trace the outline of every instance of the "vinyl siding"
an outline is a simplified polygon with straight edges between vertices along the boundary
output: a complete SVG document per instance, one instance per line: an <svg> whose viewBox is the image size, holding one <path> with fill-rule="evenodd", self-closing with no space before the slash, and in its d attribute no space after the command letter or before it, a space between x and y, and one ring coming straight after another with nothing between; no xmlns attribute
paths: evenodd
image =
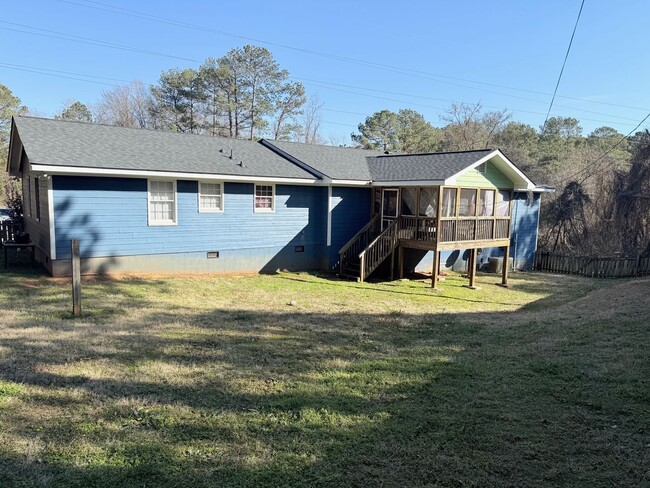
<svg viewBox="0 0 650 488"><path fill-rule="evenodd" d="M457 186L463 186L485 188L493 188L510 189L514 188L513 183L499 170L490 162L488 161L486 166L486 170L485 174L480 173L477 169L470 169L457 178Z"/></svg>
<svg viewBox="0 0 650 488"><path fill-rule="evenodd" d="M242 263L242 267L249 271L261 263L254 256L265 256L264 263L282 268L294 253L301 266L314 267L322 255L326 228L326 188L291 185L275 185L275 213L255 213L253 206L253 183L224 183L224 211L220 213L198 213L198 181L177 180L177 224L169 226L148 226L147 179L139 179L63 176L54 176L54 187L57 258L70 259L70 239L80 239L82 258L184 253L204 253L208 251L219 251L223 256L235 251L255 263L248 266ZM295 253L295 246L305 246L304 253ZM273 256L284 257L275 263L268 263Z"/></svg>
<svg viewBox="0 0 650 488"><path fill-rule="evenodd" d="M346 187L332 187L332 240L329 252L329 268L333 269L337 266L338 260L338 252L362 227L368 223L371 217L371 188Z"/></svg>

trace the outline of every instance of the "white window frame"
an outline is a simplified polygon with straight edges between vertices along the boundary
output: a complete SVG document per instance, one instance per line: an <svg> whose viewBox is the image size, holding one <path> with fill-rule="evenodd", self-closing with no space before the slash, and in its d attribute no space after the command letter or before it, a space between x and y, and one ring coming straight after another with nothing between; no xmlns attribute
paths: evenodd
<svg viewBox="0 0 650 488"><path fill-rule="evenodd" d="M32 217L32 193L31 189L32 185L31 180L31 175L28 175L24 180L24 185L23 206L24 204L23 212L24 216Z"/></svg>
<svg viewBox="0 0 650 488"><path fill-rule="evenodd" d="M177 181L163 178L147 179L147 202L148 226L173 226L177 225L178 219L178 204ZM174 213L173 220L155 221L152 219L151 190L151 182L171 182L174 196L174 202L173 209Z"/></svg>
<svg viewBox="0 0 650 488"><path fill-rule="evenodd" d="M254 183L253 200L253 205L254 213L274 213L276 206L275 202L276 198L276 185L271 183ZM256 203L256 193L257 187L261 186L266 186L271 187L272 192L271 199L271 208L257 208Z"/></svg>
<svg viewBox="0 0 650 488"><path fill-rule="evenodd" d="M224 213L224 198L225 194L224 189L224 182L211 180L209 181L198 181L198 213ZM206 184L215 185L219 185L221 194L220 192L221 201L220 208L206 208L202 207L202 203L201 199L202 193L202 185L208 185Z"/></svg>

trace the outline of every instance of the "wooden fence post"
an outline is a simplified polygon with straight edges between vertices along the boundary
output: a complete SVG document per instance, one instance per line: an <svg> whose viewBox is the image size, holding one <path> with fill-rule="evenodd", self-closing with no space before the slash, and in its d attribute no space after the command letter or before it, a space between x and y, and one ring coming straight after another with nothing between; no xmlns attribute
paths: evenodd
<svg viewBox="0 0 650 488"><path fill-rule="evenodd" d="M80 262L80 240L75 239L71 241L71 256L72 278L73 316L81 316L81 285Z"/></svg>

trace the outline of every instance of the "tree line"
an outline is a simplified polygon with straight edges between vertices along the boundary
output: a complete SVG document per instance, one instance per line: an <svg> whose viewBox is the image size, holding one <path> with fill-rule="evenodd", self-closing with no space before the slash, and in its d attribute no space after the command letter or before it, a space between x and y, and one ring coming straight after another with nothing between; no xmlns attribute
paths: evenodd
<svg viewBox="0 0 650 488"><path fill-rule="evenodd" d="M557 192L544 195L540 231L540 244L545 250L587 254L650 252L650 134L642 131L628 139L611 127L600 127L585 136L579 121L572 117L551 117L539 128L513 120L509 110L484 111L480 103L470 104L461 103L452 105L440 118L441 126L435 126L413 109L381 110L367 117L350 136L354 146L390 152L417 153L499 148L536 182L554 186ZM54 118L235 138L252 139L262 137L311 143L325 143L321 128L320 103L316 97L307 98L303 84L289 80L289 72L281 68L267 49L248 45L230 51L221 58L209 58L197 69L170 69L162 73L157 83L147 86L138 81L104 91L97 103L88 106L77 100L69 101ZM0 158L6 160L10 116L29 112L6 86L0 84ZM3 174L0 184L0 203L17 198L20 189Z"/></svg>

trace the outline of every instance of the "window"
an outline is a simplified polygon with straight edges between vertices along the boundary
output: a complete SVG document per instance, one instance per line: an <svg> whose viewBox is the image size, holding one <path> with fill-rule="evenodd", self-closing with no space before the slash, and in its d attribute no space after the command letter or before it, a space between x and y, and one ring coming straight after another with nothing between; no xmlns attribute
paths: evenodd
<svg viewBox="0 0 650 488"><path fill-rule="evenodd" d="M176 181L165 181L149 180L148 203L149 225L176 225Z"/></svg>
<svg viewBox="0 0 650 488"><path fill-rule="evenodd" d="M444 188L443 191L443 196L442 217L454 217L456 214L456 194L457 190L454 188Z"/></svg>
<svg viewBox="0 0 650 488"><path fill-rule="evenodd" d="M382 189L380 188L375 188L374 191L373 211L373 215L379 214L381 211L382 193Z"/></svg>
<svg viewBox="0 0 650 488"><path fill-rule="evenodd" d="M41 214L40 207L40 184L39 177L34 177L34 193L33 191L34 198L34 213L33 217L38 221L40 221Z"/></svg>
<svg viewBox="0 0 650 488"><path fill-rule="evenodd" d="M497 194L496 211L496 216L501 217L505 217L509 216L510 208L510 191L506 190L499 190Z"/></svg>
<svg viewBox="0 0 650 488"><path fill-rule="evenodd" d="M478 216L493 216L494 214L495 190L480 190L479 199L479 209Z"/></svg>
<svg viewBox="0 0 650 488"><path fill-rule="evenodd" d="M255 184L254 209L255 212L274 212L274 185L259 185Z"/></svg>
<svg viewBox="0 0 650 488"><path fill-rule="evenodd" d="M462 217L475 216L476 214L476 189L461 189L460 191L459 210L458 215Z"/></svg>
<svg viewBox="0 0 650 488"><path fill-rule="evenodd" d="M199 212L210 212L214 213L223 211L223 200L222 187L221 183L209 183L199 182Z"/></svg>
<svg viewBox="0 0 650 488"><path fill-rule="evenodd" d="M23 187L24 196L23 200L24 204L24 215L27 216L32 217L32 207L31 203L32 193L31 188L32 186L31 181L31 177L28 176L27 178L23 180Z"/></svg>

